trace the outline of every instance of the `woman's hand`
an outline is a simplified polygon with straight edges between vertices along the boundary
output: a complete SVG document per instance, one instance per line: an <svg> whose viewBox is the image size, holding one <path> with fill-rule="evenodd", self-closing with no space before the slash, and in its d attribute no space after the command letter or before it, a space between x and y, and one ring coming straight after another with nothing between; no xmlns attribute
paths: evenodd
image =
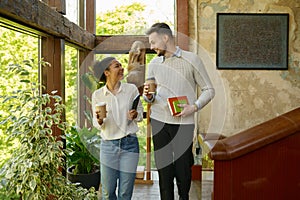
<svg viewBox="0 0 300 200"><path fill-rule="evenodd" d="M102 125L103 124L103 120L104 119L100 118L100 112L98 111L96 111L96 117L99 125Z"/></svg>
<svg viewBox="0 0 300 200"><path fill-rule="evenodd" d="M132 120L136 118L138 114L138 112L137 111L133 109L134 110L130 110L127 115L128 120Z"/></svg>

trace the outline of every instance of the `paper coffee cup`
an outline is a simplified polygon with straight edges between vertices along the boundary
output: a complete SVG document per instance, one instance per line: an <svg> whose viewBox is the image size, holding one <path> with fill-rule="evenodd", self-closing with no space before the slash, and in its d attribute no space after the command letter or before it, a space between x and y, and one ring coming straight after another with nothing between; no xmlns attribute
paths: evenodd
<svg viewBox="0 0 300 200"><path fill-rule="evenodd" d="M148 93L152 94L156 92L156 84L155 79L147 79L146 82L147 85L148 83Z"/></svg>
<svg viewBox="0 0 300 200"><path fill-rule="evenodd" d="M107 113L106 108L106 103L104 102L99 102L98 104L97 102L95 109L97 113L98 111L98 115L100 119L102 119L106 118L106 111Z"/></svg>

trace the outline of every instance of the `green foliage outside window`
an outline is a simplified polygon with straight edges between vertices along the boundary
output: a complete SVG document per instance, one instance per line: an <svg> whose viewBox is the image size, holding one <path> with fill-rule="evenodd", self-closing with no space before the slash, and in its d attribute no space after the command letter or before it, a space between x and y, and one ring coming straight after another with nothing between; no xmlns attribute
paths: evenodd
<svg viewBox="0 0 300 200"><path fill-rule="evenodd" d="M76 49L72 47L67 45L65 49L65 95L66 115L66 120L71 124L75 125L77 121L78 117L78 94L79 96L78 87L78 80L79 74L78 76L79 71L78 62L78 56L77 51Z"/></svg>
<svg viewBox="0 0 300 200"><path fill-rule="evenodd" d="M31 59L38 60L38 38L5 28L0 26L0 47L1 45L0 52L0 95L4 97L7 96L11 96L14 90L19 90L26 89L27 85L17 84L20 79L20 75L12 75L8 70L10 66L17 63L21 63L25 60ZM13 140L7 140L7 135L4 134L6 129L8 128L6 124L1 124L0 129L0 168L9 157L13 149L17 148L19 143L17 139ZM0 103L0 121L10 115L10 107L4 103ZM29 69L28 77L38 83L38 78L39 70L37 65ZM13 103L16 105L20 105L20 102L16 101ZM28 111L24 109L22 112L26 113Z"/></svg>
<svg viewBox="0 0 300 200"><path fill-rule="evenodd" d="M131 5L121 6L116 7L114 10L103 13L99 13L96 18L96 35L122 35L126 34L135 35L143 35L146 27L146 21L141 13L145 10L145 5L138 3L132 3Z"/></svg>

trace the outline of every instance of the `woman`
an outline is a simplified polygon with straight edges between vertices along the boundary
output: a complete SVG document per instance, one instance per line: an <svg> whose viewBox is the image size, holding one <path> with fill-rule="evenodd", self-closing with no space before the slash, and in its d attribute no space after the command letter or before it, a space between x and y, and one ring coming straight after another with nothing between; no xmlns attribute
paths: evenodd
<svg viewBox="0 0 300 200"><path fill-rule="evenodd" d="M143 108L140 100L136 109L132 109L133 102L136 97L139 97L139 91L135 85L121 82L124 77L124 70L120 62L113 57L107 57L94 65L95 76L100 77L100 81L106 82L104 86L93 92L92 97L93 121L93 125L100 130L102 139L100 147L101 178L102 188L102 199L113 200L118 199L127 200L131 199L133 190L139 156L139 146L136 134L138 130L137 122L142 120L143 116ZM100 114L95 109L96 104L100 102L106 102L106 118L102 119L100 118ZM117 195L116 192L117 187L118 188Z"/></svg>

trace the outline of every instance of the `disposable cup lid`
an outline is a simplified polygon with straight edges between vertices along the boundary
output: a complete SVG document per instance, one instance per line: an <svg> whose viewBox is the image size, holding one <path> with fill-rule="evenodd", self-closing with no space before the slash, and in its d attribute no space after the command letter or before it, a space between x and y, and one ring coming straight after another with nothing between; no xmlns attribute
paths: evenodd
<svg viewBox="0 0 300 200"><path fill-rule="evenodd" d="M97 106L105 106L107 104L104 102L100 102L95 105Z"/></svg>

